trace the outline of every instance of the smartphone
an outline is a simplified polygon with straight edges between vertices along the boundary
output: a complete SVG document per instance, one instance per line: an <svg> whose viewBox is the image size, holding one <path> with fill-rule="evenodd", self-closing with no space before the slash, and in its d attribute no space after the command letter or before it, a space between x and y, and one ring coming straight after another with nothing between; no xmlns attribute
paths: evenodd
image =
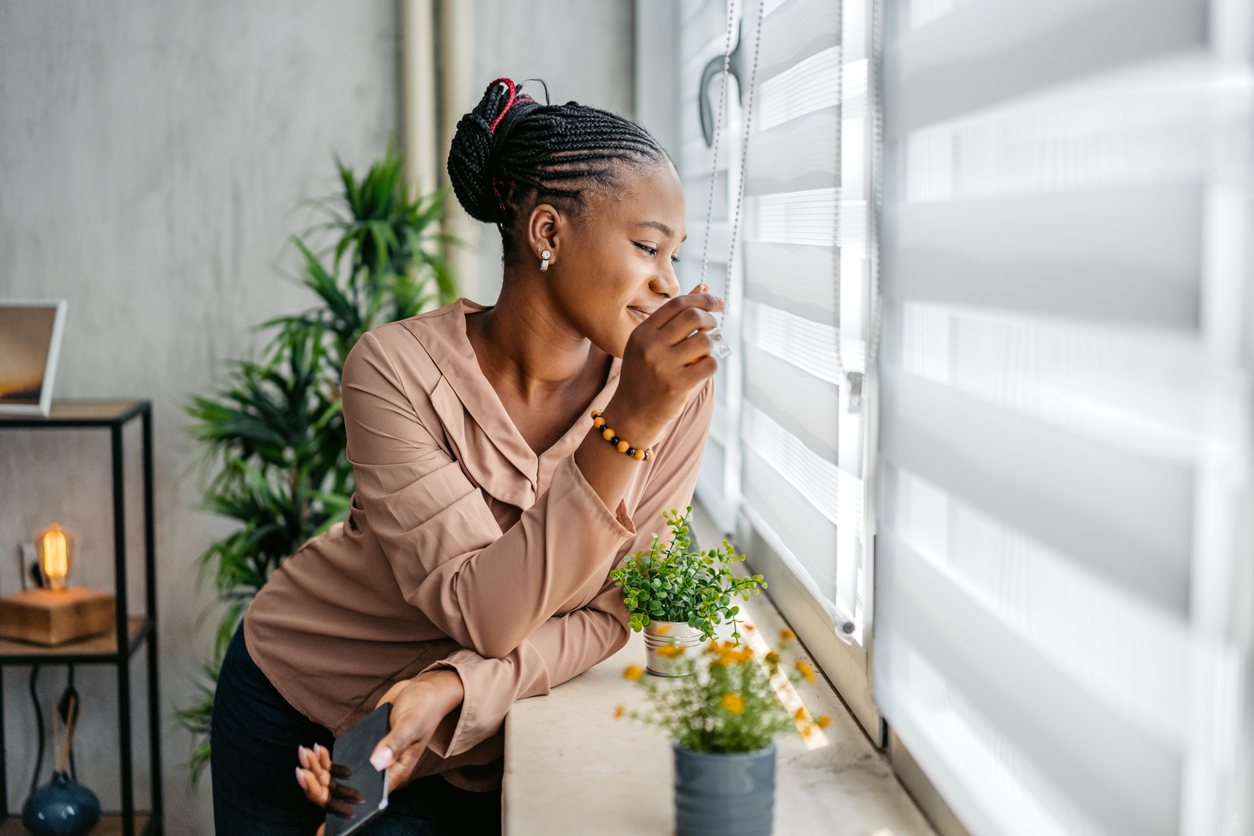
<svg viewBox="0 0 1254 836"><path fill-rule="evenodd" d="M370 757L376 745L389 732L391 703L386 703L373 711L337 739L332 748L332 763L348 768L351 777L339 781L358 790L363 795L363 801L354 806L352 818L343 818L328 811L325 820L325 836L350 836L384 811L388 805L388 769L378 772L370 763Z"/></svg>

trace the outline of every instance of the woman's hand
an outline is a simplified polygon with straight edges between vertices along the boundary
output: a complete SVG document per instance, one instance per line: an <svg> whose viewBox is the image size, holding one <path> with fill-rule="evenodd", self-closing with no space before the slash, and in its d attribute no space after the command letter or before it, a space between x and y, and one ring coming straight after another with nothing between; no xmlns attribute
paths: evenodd
<svg viewBox="0 0 1254 836"><path fill-rule="evenodd" d="M301 765L296 770L296 778L309 799L319 806L345 818L351 817L353 804L359 803L364 799L358 790L337 782L351 777L350 770L346 766L332 764L329 750L315 743L314 748L298 747L298 759Z"/></svg>
<svg viewBox="0 0 1254 836"><path fill-rule="evenodd" d="M412 680L396 683L378 703L392 703L389 732L377 745L371 757L371 764L379 771L389 767L389 791L408 782L416 764L439 725L447 715L460 706L464 697L464 689L459 675L454 670L440 669L422 674Z"/></svg>
<svg viewBox="0 0 1254 836"><path fill-rule="evenodd" d="M723 310L723 300L705 292L703 284L690 294L669 300L633 331L625 349L619 387L604 411L607 424L636 447L650 447L668 424L679 417L692 393L717 371L717 361L712 355L712 343L707 333L718 325L711 312Z"/></svg>
<svg viewBox="0 0 1254 836"><path fill-rule="evenodd" d="M378 705L391 702L390 731L377 745L371 757L371 764L379 771L389 769L389 792L407 783L432 736L443 719L461 705L465 693L460 677L454 670L442 669L421 674L413 679L397 683L380 699ZM338 782L348 777L346 767L332 764L330 751L316 744L313 749L299 748L298 757L301 764L296 771L296 778L308 798L319 806L345 818L352 817L352 804L361 802L361 793Z"/></svg>

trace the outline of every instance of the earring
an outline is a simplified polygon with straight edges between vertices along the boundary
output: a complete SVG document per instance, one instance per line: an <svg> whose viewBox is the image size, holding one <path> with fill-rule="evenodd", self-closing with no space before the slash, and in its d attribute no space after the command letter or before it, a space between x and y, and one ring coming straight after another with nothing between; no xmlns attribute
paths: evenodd
<svg viewBox="0 0 1254 836"><path fill-rule="evenodd" d="M544 250L541 255L541 262L540 271L547 271L550 262L551 254L549 250Z"/></svg>

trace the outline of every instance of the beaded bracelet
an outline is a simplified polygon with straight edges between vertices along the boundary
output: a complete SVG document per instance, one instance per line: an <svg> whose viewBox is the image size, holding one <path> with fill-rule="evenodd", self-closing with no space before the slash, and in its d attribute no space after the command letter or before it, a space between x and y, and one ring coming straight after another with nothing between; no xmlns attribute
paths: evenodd
<svg viewBox="0 0 1254 836"><path fill-rule="evenodd" d="M624 453L638 461L648 461L651 457L652 453L651 449L637 449L630 446L628 442L619 438L612 429L608 427L601 411L595 410L591 413L594 428L601 430L602 437L614 445L618 451Z"/></svg>

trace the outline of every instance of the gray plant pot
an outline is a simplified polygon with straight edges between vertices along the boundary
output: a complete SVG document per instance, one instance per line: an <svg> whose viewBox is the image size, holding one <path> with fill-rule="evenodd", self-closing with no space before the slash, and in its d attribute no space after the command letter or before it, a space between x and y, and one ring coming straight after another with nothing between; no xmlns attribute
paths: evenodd
<svg viewBox="0 0 1254 836"><path fill-rule="evenodd" d="M676 836L768 836L772 831L776 748L775 743L755 752L731 754L694 752L673 743L675 770Z"/></svg>

